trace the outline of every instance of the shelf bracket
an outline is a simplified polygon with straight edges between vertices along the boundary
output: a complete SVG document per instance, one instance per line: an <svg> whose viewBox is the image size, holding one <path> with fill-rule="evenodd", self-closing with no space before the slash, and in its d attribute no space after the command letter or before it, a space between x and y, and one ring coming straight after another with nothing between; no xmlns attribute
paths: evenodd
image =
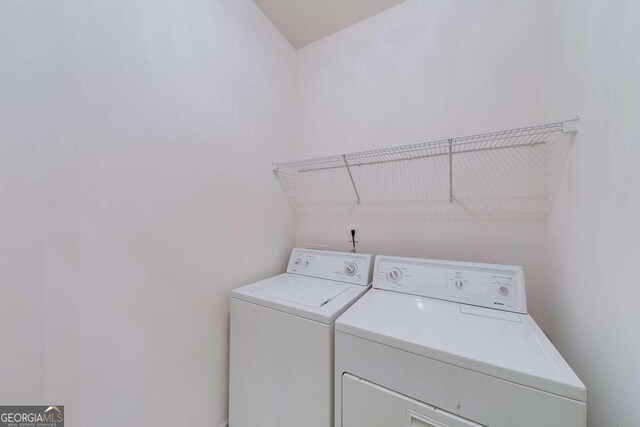
<svg viewBox="0 0 640 427"><path fill-rule="evenodd" d="M346 155L343 155L343 160L349 176L351 182L357 199L356 204L360 205L360 197L356 186L353 177L348 163L346 157Z"/></svg>
<svg viewBox="0 0 640 427"><path fill-rule="evenodd" d="M576 118L568 120L562 122L562 133L574 133L578 131L578 128L579 116L576 116Z"/></svg>
<svg viewBox="0 0 640 427"><path fill-rule="evenodd" d="M449 146L449 178L450 182L449 189L449 201L450 203L454 203L453 189L453 141L454 140L450 139L448 140Z"/></svg>

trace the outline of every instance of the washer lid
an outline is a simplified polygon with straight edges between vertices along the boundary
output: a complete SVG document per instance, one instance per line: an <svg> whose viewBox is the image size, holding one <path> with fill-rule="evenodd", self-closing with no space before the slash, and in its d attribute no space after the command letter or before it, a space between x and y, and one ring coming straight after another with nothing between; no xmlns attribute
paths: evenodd
<svg viewBox="0 0 640 427"><path fill-rule="evenodd" d="M382 290L374 289L359 300L336 321L336 330L430 358L522 385L580 401L586 401L586 391L583 384L529 315L502 311Z"/></svg>
<svg viewBox="0 0 640 427"><path fill-rule="evenodd" d="M259 287L252 291L254 294L278 299L299 304L310 307L321 307L351 287L346 284L291 275L287 275L283 280L272 283Z"/></svg>
<svg viewBox="0 0 640 427"><path fill-rule="evenodd" d="M231 293L231 297L255 304L326 324L330 324L370 288L364 286L323 279L302 276L295 274L285 273L274 277L234 289Z"/></svg>

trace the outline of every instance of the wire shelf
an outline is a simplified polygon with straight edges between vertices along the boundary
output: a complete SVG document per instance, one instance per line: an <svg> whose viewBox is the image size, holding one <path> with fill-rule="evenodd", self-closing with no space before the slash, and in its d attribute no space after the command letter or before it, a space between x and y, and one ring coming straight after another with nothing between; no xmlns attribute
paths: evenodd
<svg viewBox="0 0 640 427"><path fill-rule="evenodd" d="M323 216L339 214L393 217L448 218L487 217L498 218L505 213L510 218L545 218L548 199L567 153L567 143L577 129L577 119L567 121L402 146L274 164L276 174L297 216Z"/></svg>

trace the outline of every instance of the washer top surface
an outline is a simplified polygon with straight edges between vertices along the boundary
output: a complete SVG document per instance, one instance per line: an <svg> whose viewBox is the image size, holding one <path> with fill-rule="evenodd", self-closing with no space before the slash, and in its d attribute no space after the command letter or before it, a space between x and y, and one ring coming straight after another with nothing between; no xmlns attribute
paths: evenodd
<svg viewBox="0 0 640 427"><path fill-rule="evenodd" d="M232 290L232 297L241 300L280 311L311 320L331 325L336 319L342 313L370 288L365 286L353 285L322 279L312 278L285 273L274 277Z"/></svg>
<svg viewBox="0 0 640 427"><path fill-rule="evenodd" d="M474 306L385 290L373 289L357 302L336 321L336 330L430 358L519 384L580 401L586 401L586 390L582 383L529 315Z"/></svg>
<svg viewBox="0 0 640 427"><path fill-rule="evenodd" d="M330 324L370 288L372 255L301 249L297 248L292 251L286 273L232 290L231 297L322 323Z"/></svg>
<svg viewBox="0 0 640 427"><path fill-rule="evenodd" d="M305 277L288 274L283 276L281 280L271 282L255 289L252 294L301 305L317 308L321 307L341 294L351 287L343 283Z"/></svg>

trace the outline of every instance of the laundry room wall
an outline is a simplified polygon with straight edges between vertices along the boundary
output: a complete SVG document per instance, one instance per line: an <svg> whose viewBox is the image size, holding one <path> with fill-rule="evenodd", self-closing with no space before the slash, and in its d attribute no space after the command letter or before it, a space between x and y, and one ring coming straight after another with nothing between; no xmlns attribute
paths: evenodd
<svg viewBox="0 0 640 427"><path fill-rule="evenodd" d="M116 0L0 1L0 249L0 404L64 404L68 426L129 426L221 425L227 414L228 301L231 288L283 271L294 240L294 220L266 159L290 157L294 151L295 51L251 0L206 1Z"/></svg>
<svg viewBox="0 0 640 427"><path fill-rule="evenodd" d="M640 259L640 174L638 166L640 159L640 43L640 3L633 1L600 2L596 0L557 0L550 16L549 51L550 113L554 115L581 114L580 126L549 221L547 259L548 271L551 338L586 385L588 397L588 427L630 427L640 425L640 408L637 401L640 388L640 342L638 338L640 288L638 284L637 264Z"/></svg>
<svg viewBox="0 0 640 427"><path fill-rule="evenodd" d="M298 159L415 143L544 123L548 118L545 111L545 39L539 28L550 10L549 4L533 0L513 2L496 1L431 1L411 0L385 12L298 50ZM349 250L349 225L358 225L359 251L382 254L516 264L525 266L530 310L544 329L548 326L544 258L546 246L546 224L544 220L501 219L421 220L367 217L363 219L347 215L340 217L302 217L297 220L297 244L301 246L327 245L330 249Z"/></svg>

